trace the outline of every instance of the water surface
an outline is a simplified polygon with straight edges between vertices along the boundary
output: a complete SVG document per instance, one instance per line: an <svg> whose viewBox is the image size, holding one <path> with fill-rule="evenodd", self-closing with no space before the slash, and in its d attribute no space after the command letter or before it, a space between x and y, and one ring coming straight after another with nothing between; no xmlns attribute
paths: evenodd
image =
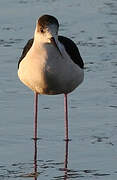
<svg viewBox="0 0 117 180"><path fill-rule="evenodd" d="M0 92L0 179L11 180L15 179L19 180L28 178L33 180L34 179L48 180L73 179L93 180L97 179L104 180L117 180L117 124L116 120L117 114L117 59L117 0L81 0L77 1L55 0L5 0L0 3ZM43 14L51 14L56 16L60 22L60 34L72 38L76 43L85 62L85 79L82 85L69 95L69 112L70 138L73 140L69 142L68 147L64 141L64 123L63 100L63 95L55 96L40 96L39 101L38 134L40 139L37 143L37 165L38 177L33 177L34 167L34 143L32 139L33 135L33 93L18 80L17 75L17 63L23 48L26 43L33 35L37 18ZM65 169L65 162L68 155L68 163Z"/></svg>

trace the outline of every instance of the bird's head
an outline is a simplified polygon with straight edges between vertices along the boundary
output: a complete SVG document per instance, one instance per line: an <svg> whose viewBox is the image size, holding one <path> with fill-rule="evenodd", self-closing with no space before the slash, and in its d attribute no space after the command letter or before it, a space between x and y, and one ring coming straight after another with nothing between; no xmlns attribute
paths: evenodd
<svg viewBox="0 0 117 180"><path fill-rule="evenodd" d="M35 32L35 39L39 41L39 43L50 43L56 47L60 53L61 55L61 52L58 46L58 33L59 25L58 20L54 17L50 15L44 15L40 17L37 22Z"/></svg>

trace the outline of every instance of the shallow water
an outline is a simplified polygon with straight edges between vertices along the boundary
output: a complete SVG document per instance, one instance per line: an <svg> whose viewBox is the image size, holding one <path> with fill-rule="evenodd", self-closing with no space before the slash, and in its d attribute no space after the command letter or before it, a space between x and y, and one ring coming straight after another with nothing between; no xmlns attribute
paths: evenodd
<svg viewBox="0 0 117 180"><path fill-rule="evenodd" d="M0 3L0 85L0 136L0 180L11 180L15 179L19 180L30 179L53 180L80 179L93 180L97 179L104 180L117 180L117 126L117 99L116 101L117 93L117 0L81 0L77 1L53 0L5 0ZM85 62L85 79L82 85L69 95L69 114L70 138L73 140L69 142L68 147L64 141L64 123L63 100L63 95L55 96L40 96L39 101L38 134L40 139L37 143L37 167L38 177L30 177L34 171L34 143L32 139L33 135L33 93L18 80L17 75L17 63L23 48L28 39L32 37L34 32L36 19L43 14L53 14L60 20L60 34L68 36L74 40L78 46L81 54ZM67 168L64 168L65 164L66 155L68 155L68 161Z"/></svg>

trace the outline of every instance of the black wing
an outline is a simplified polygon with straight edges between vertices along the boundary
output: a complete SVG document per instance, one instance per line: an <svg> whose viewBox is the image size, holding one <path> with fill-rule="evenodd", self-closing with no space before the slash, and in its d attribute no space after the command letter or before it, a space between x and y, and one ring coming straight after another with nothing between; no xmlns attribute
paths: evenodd
<svg viewBox="0 0 117 180"><path fill-rule="evenodd" d="M26 55L28 51L29 51L32 46L34 39L30 39L27 43L24 48L21 56L18 62L18 67L19 69L19 65L22 60Z"/></svg>
<svg viewBox="0 0 117 180"><path fill-rule="evenodd" d="M60 42L61 43L64 45L65 49L69 55L70 57L73 61L75 63L79 66L81 67L79 68L84 68L84 64L81 56L79 52L78 48L74 42L70 39L63 36L58 36L58 39Z"/></svg>

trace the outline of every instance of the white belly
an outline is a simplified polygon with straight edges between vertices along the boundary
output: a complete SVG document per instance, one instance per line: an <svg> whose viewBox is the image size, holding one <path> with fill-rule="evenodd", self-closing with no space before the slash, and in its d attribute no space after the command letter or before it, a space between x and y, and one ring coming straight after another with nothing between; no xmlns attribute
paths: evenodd
<svg viewBox="0 0 117 180"><path fill-rule="evenodd" d="M68 57L63 55L63 57L61 56L57 50L53 47L46 47L46 50L42 52L43 51L41 51L37 53L32 49L22 61L21 61L18 72L18 75L20 79L23 83L34 91L35 91L41 94L54 94L69 93L72 91L83 81L84 75L83 69L82 69L77 65Z"/></svg>

